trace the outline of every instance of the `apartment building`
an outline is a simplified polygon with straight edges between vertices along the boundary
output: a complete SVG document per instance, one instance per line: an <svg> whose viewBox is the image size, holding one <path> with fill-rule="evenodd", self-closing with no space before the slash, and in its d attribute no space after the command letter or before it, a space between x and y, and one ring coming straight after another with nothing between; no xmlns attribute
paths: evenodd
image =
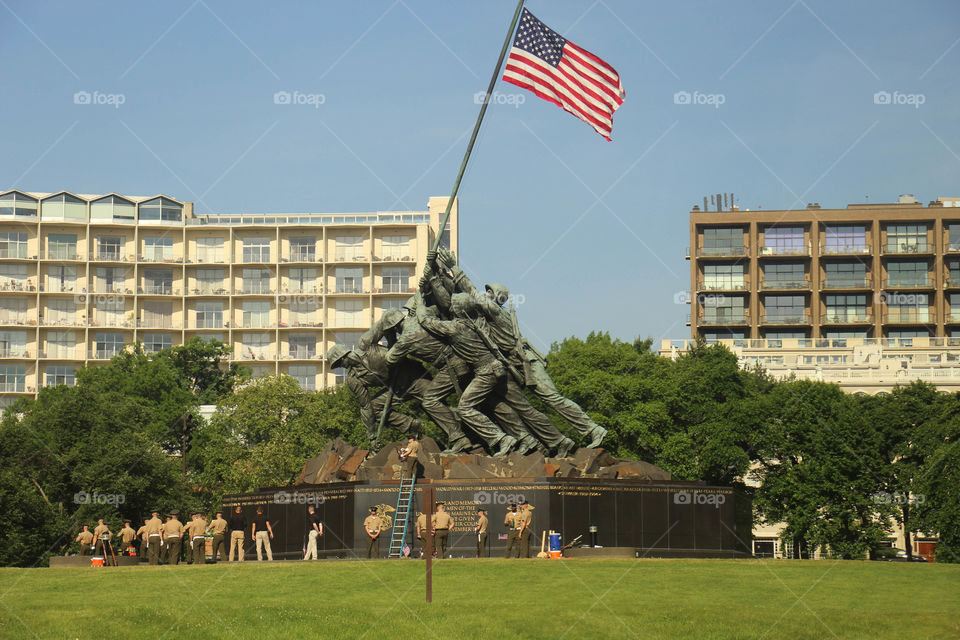
<svg viewBox="0 0 960 640"><path fill-rule="evenodd" d="M232 358L250 367L255 375L284 373L296 378L305 389L333 387L339 374L324 363L324 354L333 343L351 344L387 310L400 307L415 290L429 247L438 233L448 198L430 198L425 211L286 214L195 214L191 203L164 196L132 197L115 194L31 193L13 190L0 193L0 408L47 385L73 384L77 367L106 362L129 343L140 342L151 352L179 344L195 336L223 341L233 347ZM457 250L457 203L443 235L443 244Z"/></svg>

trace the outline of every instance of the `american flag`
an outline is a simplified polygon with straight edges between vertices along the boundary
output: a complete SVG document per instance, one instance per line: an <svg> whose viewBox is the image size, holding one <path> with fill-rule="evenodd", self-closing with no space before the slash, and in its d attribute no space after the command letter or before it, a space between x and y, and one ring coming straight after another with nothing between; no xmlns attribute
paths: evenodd
<svg viewBox="0 0 960 640"><path fill-rule="evenodd" d="M623 102L625 94L617 71L600 58L567 40L541 22L528 10L524 8L503 76L505 81L530 90L538 96L557 105L590 125L603 137L610 141L613 113Z"/></svg>

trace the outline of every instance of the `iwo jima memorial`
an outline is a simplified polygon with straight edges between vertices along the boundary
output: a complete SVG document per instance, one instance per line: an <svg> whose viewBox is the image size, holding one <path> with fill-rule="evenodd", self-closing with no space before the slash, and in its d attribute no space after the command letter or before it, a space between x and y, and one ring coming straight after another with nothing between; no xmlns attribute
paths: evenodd
<svg viewBox="0 0 960 640"><path fill-rule="evenodd" d="M521 336L507 287L491 283L479 290L458 266L456 256L441 248L442 233L435 233L417 292L401 309L390 310L351 348L335 344L327 354L328 365L346 369L346 383L358 400L371 448L365 449L336 440L306 464L295 484L224 497L224 508L244 507L249 516L258 505L276 526L273 544L279 557L300 557L308 530L306 505L313 504L326 527L317 549L321 557L354 557L362 554L367 538L361 522L371 506L378 507L391 558L419 554L414 523L417 512L430 511L434 499L444 502L457 527L449 535L448 551L452 556L475 555L477 542L473 529L478 507L487 509L489 553L502 556L506 531L502 524L509 503L527 501L534 507L532 541L542 540L541 531L557 531L565 542L581 537L591 548L570 548L569 553L663 556L745 556L751 529L751 499L729 488L672 480L670 474L649 463L614 458L601 447L607 432L591 420L578 405L560 395L546 371L546 359ZM506 54L510 51L503 79L562 107L610 140L613 112L623 103L624 93L618 73L602 59L574 45L541 22L519 0L466 149L439 230L447 229L450 213ZM415 477L403 477L397 441L384 446L379 441L386 424L392 432L420 434L423 424L397 407L418 405L445 434L445 451L432 439L423 437ZM529 392L562 417L585 445L580 449L528 401ZM583 89L572 96L555 73L574 78Z"/></svg>

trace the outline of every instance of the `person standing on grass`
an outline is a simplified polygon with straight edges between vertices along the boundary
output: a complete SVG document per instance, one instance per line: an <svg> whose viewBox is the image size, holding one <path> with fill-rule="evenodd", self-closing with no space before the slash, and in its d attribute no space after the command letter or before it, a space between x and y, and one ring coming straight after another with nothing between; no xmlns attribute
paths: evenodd
<svg viewBox="0 0 960 640"><path fill-rule="evenodd" d="M212 543L212 559L215 564L218 559L218 553L220 559L226 560L227 556L225 541L225 535L227 530L228 524L222 517L222 511L215 511L215 517L210 524L209 529L213 536Z"/></svg>
<svg viewBox="0 0 960 640"><path fill-rule="evenodd" d="M176 510L171 510L168 521L163 525L164 542L166 546L166 555L167 563L171 565L177 565L179 561L182 537L184 532L183 524L178 519L179 512Z"/></svg>
<svg viewBox="0 0 960 640"><path fill-rule="evenodd" d="M124 520L122 525L124 525L119 534L123 548L121 549L121 553L125 553L128 547L132 546L137 539L137 533L132 529L130 520Z"/></svg>
<svg viewBox="0 0 960 640"><path fill-rule="evenodd" d="M303 560L318 559L317 552L317 545L318 537L323 536L323 526L319 516L316 512L314 505L308 505L307 522L309 528L308 533L308 540L307 549Z"/></svg>
<svg viewBox="0 0 960 640"><path fill-rule="evenodd" d="M262 549L265 549L268 561L273 561L270 541L274 536L270 522L264 514L262 506L257 506L256 513L252 526L251 533L256 545L257 561L262 561Z"/></svg>
<svg viewBox="0 0 960 640"><path fill-rule="evenodd" d="M377 507L373 506L370 509L370 513L363 522L364 531L368 537L367 546L367 559L375 558L379 560L380 554L379 536L382 530L382 521L377 514Z"/></svg>
<svg viewBox="0 0 960 640"><path fill-rule="evenodd" d="M148 548L149 564L154 565L158 565L160 561L161 544L163 537L163 524L159 518L159 511L155 509L151 511L152 517L145 524L146 534L148 542Z"/></svg>
<svg viewBox="0 0 960 640"><path fill-rule="evenodd" d="M230 540L229 561L234 562L234 552L236 549L239 562L243 562L245 553L244 548L244 539L247 522L242 512L242 508L237 504L228 524L231 534Z"/></svg>
<svg viewBox="0 0 960 640"><path fill-rule="evenodd" d="M199 511L193 513L193 517L190 536L191 537L193 564L198 565L205 564L205 554L207 521Z"/></svg>
<svg viewBox="0 0 960 640"><path fill-rule="evenodd" d="M510 558L514 547L516 544L518 557L520 549L519 540L519 516L516 503L511 503L509 507L504 520L504 524L507 528L508 532L508 540L504 558Z"/></svg>
<svg viewBox="0 0 960 640"><path fill-rule="evenodd" d="M446 553L449 531L454 528L454 522L450 515L445 511L445 503L439 500L436 504L437 512L433 515L431 519L436 538L437 556L438 559L443 559Z"/></svg>
<svg viewBox="0 0 960 640"><path fill-rule="evenodd" d="M95 555L101 555L104 557L108 556L107 544L113 537L108 525L105 524L103 518L99 518L97 527L94 530L93 535L96 547Z"/></svg>
<svg viewBox="0 0 960 640"><path fill-rule="evenodd" d="M520 523L518 534L520 542L520 557L526 558L530 558L530 542L532 527L532 508L525 499L520 503L521 511L518 520Z"/></svg>
<svg viewBox="0 0 960 640"><path fill-rule="evenodd" d="M416 528L417 538L420 542L421 548L421 555L423 557L425 549L424 548L423 537L426 532L426 514L418 512L416 520Z"/></svg>
<svg viewBox="0 0 960 640"><path fill-rule="evenodd" d="M475 528L477 536L477 558L483 557L486 549L488 520L485 510L481 508L477 510L478 519Z"/></svg>
<svg viewBox="0 0 960 640"><path fill-rule="evenodd" d="M139 543L138 554L140 561L145 561L148 550L149 539L148 537L147 526L150 519L144 518L143 521L143 525L136 531Z"/></svg>
<svg viewBox="0 0 960 640"><path fill-rule="evenodd" d="M93 547L94 536L92 532L89 531L89 525L84 524L81 531L76 538L76 542L80 543L80 556L86 556L91 555Z"/></svg>

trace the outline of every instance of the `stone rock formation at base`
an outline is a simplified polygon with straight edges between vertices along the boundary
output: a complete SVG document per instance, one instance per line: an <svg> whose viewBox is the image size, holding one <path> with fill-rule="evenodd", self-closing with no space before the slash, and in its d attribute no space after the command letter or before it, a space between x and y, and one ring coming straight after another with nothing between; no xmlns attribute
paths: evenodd
<svg viewBox="0 0 960 640"><path fill-rule="evenodd" d="M480 448L457 454L442 454L440 448L432 438L425 437L420 440L419 477L430 479L487 479L545 477L628 479L655 481L671 480L671 474L647 462L615 458L602 448L592 449L582 448L569 458L546 458L539 452L523 455L514 453L502 458L491 457ZM370 452L350 444L339 438L329 442L317 456L306 461L302 471L295 481L295 485L316 484L349 481L382 480L399 480L401 467L398 449L406 444L401 442L389 443L373 456L368 457Z"/></svg>

